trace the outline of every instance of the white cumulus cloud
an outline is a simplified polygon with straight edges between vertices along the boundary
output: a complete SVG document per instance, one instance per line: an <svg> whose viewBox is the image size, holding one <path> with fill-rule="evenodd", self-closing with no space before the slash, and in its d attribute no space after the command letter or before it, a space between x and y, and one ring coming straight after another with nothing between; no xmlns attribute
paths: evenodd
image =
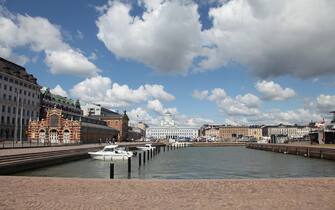
<svg viewBox="0 0 335 210"><path fill-rule="evenodd" d="M335 111L335 95L328 95L322 94L318 96L316 100L316 104L319 111L323 113L327 113L331 111Z"/></svg>
<svg viewBox="0 0 335 210"><path fill-rule="evenodd" d="M48 19L41 17L32 17L28 15L14 15L8 12L7 13L1 12L5 8L0 8L0 26L2 33L0 33L0 55L15 62L19 62L23 63L22 56L18 56L12 53L16 48L28 46L33 52L45 52L46 57L45 62L50 69L51 73L56 74L72 74L80 76L95 76L100 70L92 63L88 59L80 50L72 48L70 45L64 42L61 31L59 26L50 23Z"/></svg>
<svg viewBox="0 0 335 210"><path fill-rule="evenodd" d="M222 1L217 6L209 8L209 16L213 24L209 28L202 30L202 24L199 19L198 5L203 6L201 1L156 0L142 0L140 4L145 9L141 16L130 16L131 5L121 1L111 1L101 9L101 16L97 19L96 24L99 30L97 36L113 54L120 58L136 60L147 65L160 72L186 72L190 69L197 71L205 71L222 67L231 62L241 63L254 74L263 78L267 78L271 76L292 75L298 77L303 78L334 74L335 61L332 56L335 50L335 44L332 39L335 35L335 27L331 27L335 21L335 2L328 0L283 0L279 1L257 0L238 0Z"/></svg>
<svg viewBox="0 0 335 210"><path fill-rule="evenodd" d="M256 115L260 113L260 107L261 103L260 99L256 96L250 93L248 93L244 95L238 95L234 97L227 95L226 91L224 89L220 88L215 88L210 91L206 90L200 91L197 90L193 92L193 96L196 98L203 100L204 99L215 102L222 113L229 115L247 116L251 116Z"/></svg>
<svg viewBox="0 0 335 210"><path fill-rule="evenodd" d="M57 86L56 84L56 87L50 90L51 93L65 97L68 97L68 95L66 91L58 84Z"/></svg>
<svg viewBox="0 0 335 210"><path fill-rule="evenodd" d="M165 91L163 85L152 84L148 84L142 85L136 89L132 89L126 85L121 85L117 83L113 83L110 78L98 75L98 76L85 79L85 80L75 85L70 91L72 97L78 98L83 101L88 102L98 103L109 108L116 107L123 107L128 106L135 103L143 102L154 99L167 100L167 101L176 99L173 95Z"/></svg>
<svg viewBox="0 0 335 210"><path fill-rule="evenodd" d="M175 108L164 108L163 104L157 99L153 100L148 101L147 108L150 110L152 110L161 115L163 115L168 112L170 112L172 114L177 114L177 109Z"/></svg>
<svg viewBox="0 0 335 210"><path fill-rule="evenodd" d="M303 78L335 73L335 61L332 56L335 51L335 42L332 41L335 36L335 27L333 27L335 20L335 1L323 0L282 0L278 1L258 0L231 0L218 7L210 9L209 14L213 21L213 27L204 32L204 39L209 47L204 49L203 54L205 58L199 65L204 69L209 69L218 68L232 61L241 63L247 66L253 73L263 77L284 75L288 74Z"/></svg>
<svg viewBox="0 0 335 210"><path fill-rule="evenodd" d="M267 100L286 100L295 96L296 94L294 90L290 88L283 88L278 84L272 81L268 81L262 80L264 81L258 81L255 85L256 89L262 94L264 99Z"/></svg>
<svg viewBox="0 0 335 210"><path fill-rule="evenodd" d="M199 15L197 12L197 5L191 2L177 1L145 1L144 4L147 9L141 17L134 17L130 15L131 6L127 4L117 1L111 2L104 9L104 13L100 16L96 22L99 30L97 36L105 45L110 51L120 58L131 59L141 62L159 72L178 72L185 73L191 66L194 58L199 54L201 47L200 43L201 39L201 25L199 22Z"/></svg>

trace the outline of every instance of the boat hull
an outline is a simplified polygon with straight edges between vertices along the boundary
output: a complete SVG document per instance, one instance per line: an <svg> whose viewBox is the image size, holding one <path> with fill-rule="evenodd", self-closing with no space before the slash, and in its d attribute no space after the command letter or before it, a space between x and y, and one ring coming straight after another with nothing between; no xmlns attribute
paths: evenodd
<svg viewBox="0 0 335 210"><path fill-rule="evenodd" d="M140 147L135 147L139 150L144 151L148 151L149 149L150 148Z"/></svg>
<svg viewBox="0 0 335 210"><path fill-rule="evenodd" d="M124 155L126 154L118 155L103 155L99 154L89 153L89 154L92 159L99 160L107 161L118 160L126 160L130 157L132 157L132 155Z"/></svg>

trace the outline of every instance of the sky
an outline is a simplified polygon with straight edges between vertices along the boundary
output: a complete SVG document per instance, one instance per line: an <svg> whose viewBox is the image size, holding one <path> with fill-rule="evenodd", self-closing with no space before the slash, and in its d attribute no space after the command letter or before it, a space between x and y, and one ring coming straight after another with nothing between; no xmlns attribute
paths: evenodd
<svg viewBox="0 0 335 210"><path fill-rule="evenodd" d="M100 104L110 109L121 111L126 110L132 123L143 121L151 125L157 125L167 111L172 112L178 125L197 126L204 124L304 124L331 118L329 112L335 110L335 26L335 1L329 0L217 0L113 0L85 0L79 1L61 0L55 1L33 0L0 0L0 56L23 66L38 78L39 84L50 88L53 93L90 103Z"/></svg>

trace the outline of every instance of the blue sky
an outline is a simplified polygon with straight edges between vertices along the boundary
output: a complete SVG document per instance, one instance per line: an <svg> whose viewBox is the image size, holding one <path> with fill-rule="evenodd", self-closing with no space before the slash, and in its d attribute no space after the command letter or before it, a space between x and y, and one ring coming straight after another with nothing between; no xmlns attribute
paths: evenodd
<svg viewBox="0 0 335 210"><path fill-rule="evenodd" d="M268 123L303 123L329 117L328 112L335 109L334 77L335 71L335 62L332 57L335 51L335 31L331 25L335 19L334 11L335 3L324 0L317 1L287 0L281 2L260 0L256 1L241 0L221 1L152 1L148 0L138 1L72 1L12 0L2 2L0 17L0 56L21 64L37 77L40 84L51 88L56 93L79 99L83 101L99 103L114 110L127 110L133 121L142 120L156 125L165 111L173 112L179 124L198 126L205 123L257 124Z"/></svg>

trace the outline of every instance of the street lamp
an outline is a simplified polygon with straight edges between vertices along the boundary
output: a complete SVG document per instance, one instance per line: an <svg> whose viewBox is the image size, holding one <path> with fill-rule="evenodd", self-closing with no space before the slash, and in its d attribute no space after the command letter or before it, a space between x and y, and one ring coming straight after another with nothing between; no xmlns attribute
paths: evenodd
<svg viewBox="0 0 335 210"><path fill-rule="evenodd" d="M18 118L17 120L18 116L19 102L19 94L17 90L15 90L16 96L17 96L16 103L16 109L15 124L14 134L13 145L14 148L14 140L16 143L17 139L17 130Z"/></svg>

